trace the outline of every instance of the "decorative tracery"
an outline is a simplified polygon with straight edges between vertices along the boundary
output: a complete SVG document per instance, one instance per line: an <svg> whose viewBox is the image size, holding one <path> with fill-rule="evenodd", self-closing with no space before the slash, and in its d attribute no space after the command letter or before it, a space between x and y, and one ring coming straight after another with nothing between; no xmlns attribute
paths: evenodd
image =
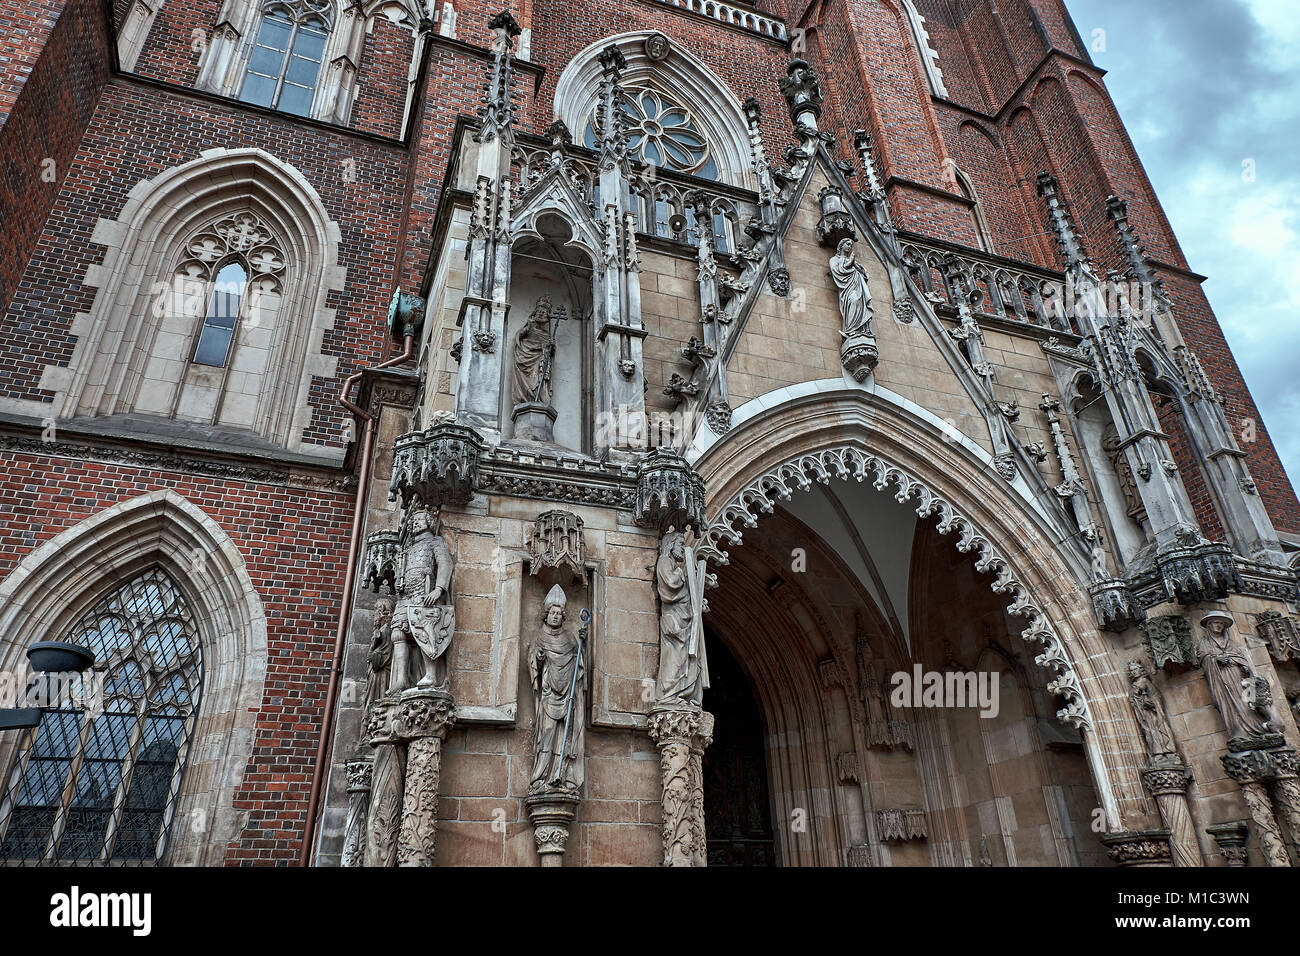
<svg viewBox="0 0 1300 956"><path fill-rule="evenodd" d="M191 739L201 691L202 653L195 617L182 592L165 572L155 567L114 588L78 620L65 639L87 647L95 654L94 679L86 683L99 690L48 711L15 761L0 808L0 862L9 865L69 863L114 865L158 862L162 858Z"/></svg>
<svg viewBox="0 0 1300 956"><path fill-rule="evenodd" d="M634 160L711 180L717 179L718 173L710 145L689 110L666 95L648 86L624 91L619 104L625 126L628 153ZM585 132L586 146L596 149L598 137L598 115L594 115Z"/></svg>

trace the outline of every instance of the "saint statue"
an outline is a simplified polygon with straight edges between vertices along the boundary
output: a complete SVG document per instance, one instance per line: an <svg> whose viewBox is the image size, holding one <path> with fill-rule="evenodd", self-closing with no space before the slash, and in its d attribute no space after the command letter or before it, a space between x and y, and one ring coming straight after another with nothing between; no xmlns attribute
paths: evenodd
<svg viewBox="0 0 1300 956"><path fill-rule="evenodd" d="M1138 661L1129 661L1128 668L1130 687L1129 699L1143 735L1149 755L1154 758L1177 754L1172 732L1156 688Z"/></svg>
<svg viewBox="0 0 1300 956"><path fill-rule="evenodd" d="M514 345L511 395L514 405L534 403L549 405L551 401L551 373L550 362L554 352L554 341L551 328L551 296L542 294L527 319L514 336Z"/></svg>
<svg viewBox="0 0 1300 956"><path fill-rule="evenodd" d="M407 529L403 539L403 570L399 584L398 600L393 613L390 692L406 690L414 679L421 686L447 691L449 682L446 653L455 631L454 610L450 588L454 564L447 546L438 531L437 519L426 507L417 507L409 513ZM419 656L410 655L410 643L417 645Z"/></svg>
<svg viewBox="0 0 1300 956"><path fill-rule="evenodd" d="M529 648L529 670L535 701L534 767L530 787L531 792L559 789L577 791L584 780L585 654L578 637L564 630L566 598L559 584L552 586L545 598L542 623Z"/></svg>
<svg viewBox="0 0 1300 956"><path fill-rule="evenodd" d="M1271 720L1271 702L1266 680L1260 677L1245 652L1232 641L1229 631L1234 621L1226 612L1215 610L1206 614L1200 621L1204 631L1196 654L1208 683L1212 699L1222 715L1227 728L1229 741L1259 741L1273 736L1278 732Z"/></svg>
<svg viewBox="0 0 1300 956"><path fill-rule="evenodd" d="M693 549L686 546L684 534L671 530L663 536L655 569L656 584L660 602L660 648L657 693L658 703L702 705L703 692L709 685L703 628L704 590L706 571L704 562L695 558Z"/></svg>
<svg viewBox="0 0 1300 956"><path fill-rule="evenodd" d="M392 652L392 619L394 608L393 602L387 598L381 598L376 602L373 614L372 642L367 655L367 681L364 702L364 710L367 714L372 704L385 695L387 689Z"/></svg>
<svg viewBox="0 0 1300 956"><path fill-rule="evenodd" d="M856 260L853 253L854 239L844 238L838 243L836 253L829 261L831 275L838 290L838 301L843 325L841 334L846 338L856 335L871 336L872 302L866 271Z"/></svg>

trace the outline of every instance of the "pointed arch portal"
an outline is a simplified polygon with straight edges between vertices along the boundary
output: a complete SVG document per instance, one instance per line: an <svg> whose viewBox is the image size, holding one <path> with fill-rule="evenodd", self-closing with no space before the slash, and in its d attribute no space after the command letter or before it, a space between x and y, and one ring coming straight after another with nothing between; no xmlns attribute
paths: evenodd
<svg viewBox="0 0 1300 956"><path fill-rule="evenodd" d="M988 453L918 406L886 390L830 380L788 388L743 405L725 437L701 436L689 453L710 492L700 551L719 576L706 622L748 674L762 713L777 856L782 863L900 862L970 865L974 862L1072 864L1100 850L1089 829L1099 807L1111 831L1140 825L1152 812L1140 781L1141 745L1120 676L1093 621L1082 570L1070 565L1049 522L1025 489L999 478ZM976 712L914 708L879 719L874 710L892 675L920 665L926 672L992 672L1004 711L982 720ZM923 809L930 829L927 844L896 840L889 813Z"/></svg>

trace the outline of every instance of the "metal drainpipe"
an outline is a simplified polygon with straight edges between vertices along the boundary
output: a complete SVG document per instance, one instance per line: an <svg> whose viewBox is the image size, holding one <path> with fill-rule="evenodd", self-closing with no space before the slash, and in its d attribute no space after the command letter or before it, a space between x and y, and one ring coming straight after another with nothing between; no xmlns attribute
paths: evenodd
<svg viewBox="0 0 1300 956"><path fill-rule="evenodd" d="M344 583L322 725L313 772L307 813L298 864L303 867L310 865L322 785L325 778L325 769L331 753L331 734L351 608L361 531L364 521L373 448L375 418L350 400L348 395L353 385L366 372L392 367L408 361L413 356L414 334L406 333L402 352L399 356L355 373L345 381L338 397L339 404L365 421L361 450L360 466Z"/></svg>

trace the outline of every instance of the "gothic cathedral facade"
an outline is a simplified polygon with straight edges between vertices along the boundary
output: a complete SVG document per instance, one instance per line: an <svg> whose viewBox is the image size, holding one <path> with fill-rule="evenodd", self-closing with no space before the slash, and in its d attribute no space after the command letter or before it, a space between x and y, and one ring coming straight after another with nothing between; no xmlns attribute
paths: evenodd
<svg viewBox="0 0 1300 956"><path fill-rule="evenodd" d="M0 732L0 864L639 866L1299 866L1300 503L1063 0L250 0L0 0L0 141L6 172L0 191L0 681L9 705L43 692L36 724ZM64 683L29 670L27 651L43 640L84 646L95 663Z"/></svg>

